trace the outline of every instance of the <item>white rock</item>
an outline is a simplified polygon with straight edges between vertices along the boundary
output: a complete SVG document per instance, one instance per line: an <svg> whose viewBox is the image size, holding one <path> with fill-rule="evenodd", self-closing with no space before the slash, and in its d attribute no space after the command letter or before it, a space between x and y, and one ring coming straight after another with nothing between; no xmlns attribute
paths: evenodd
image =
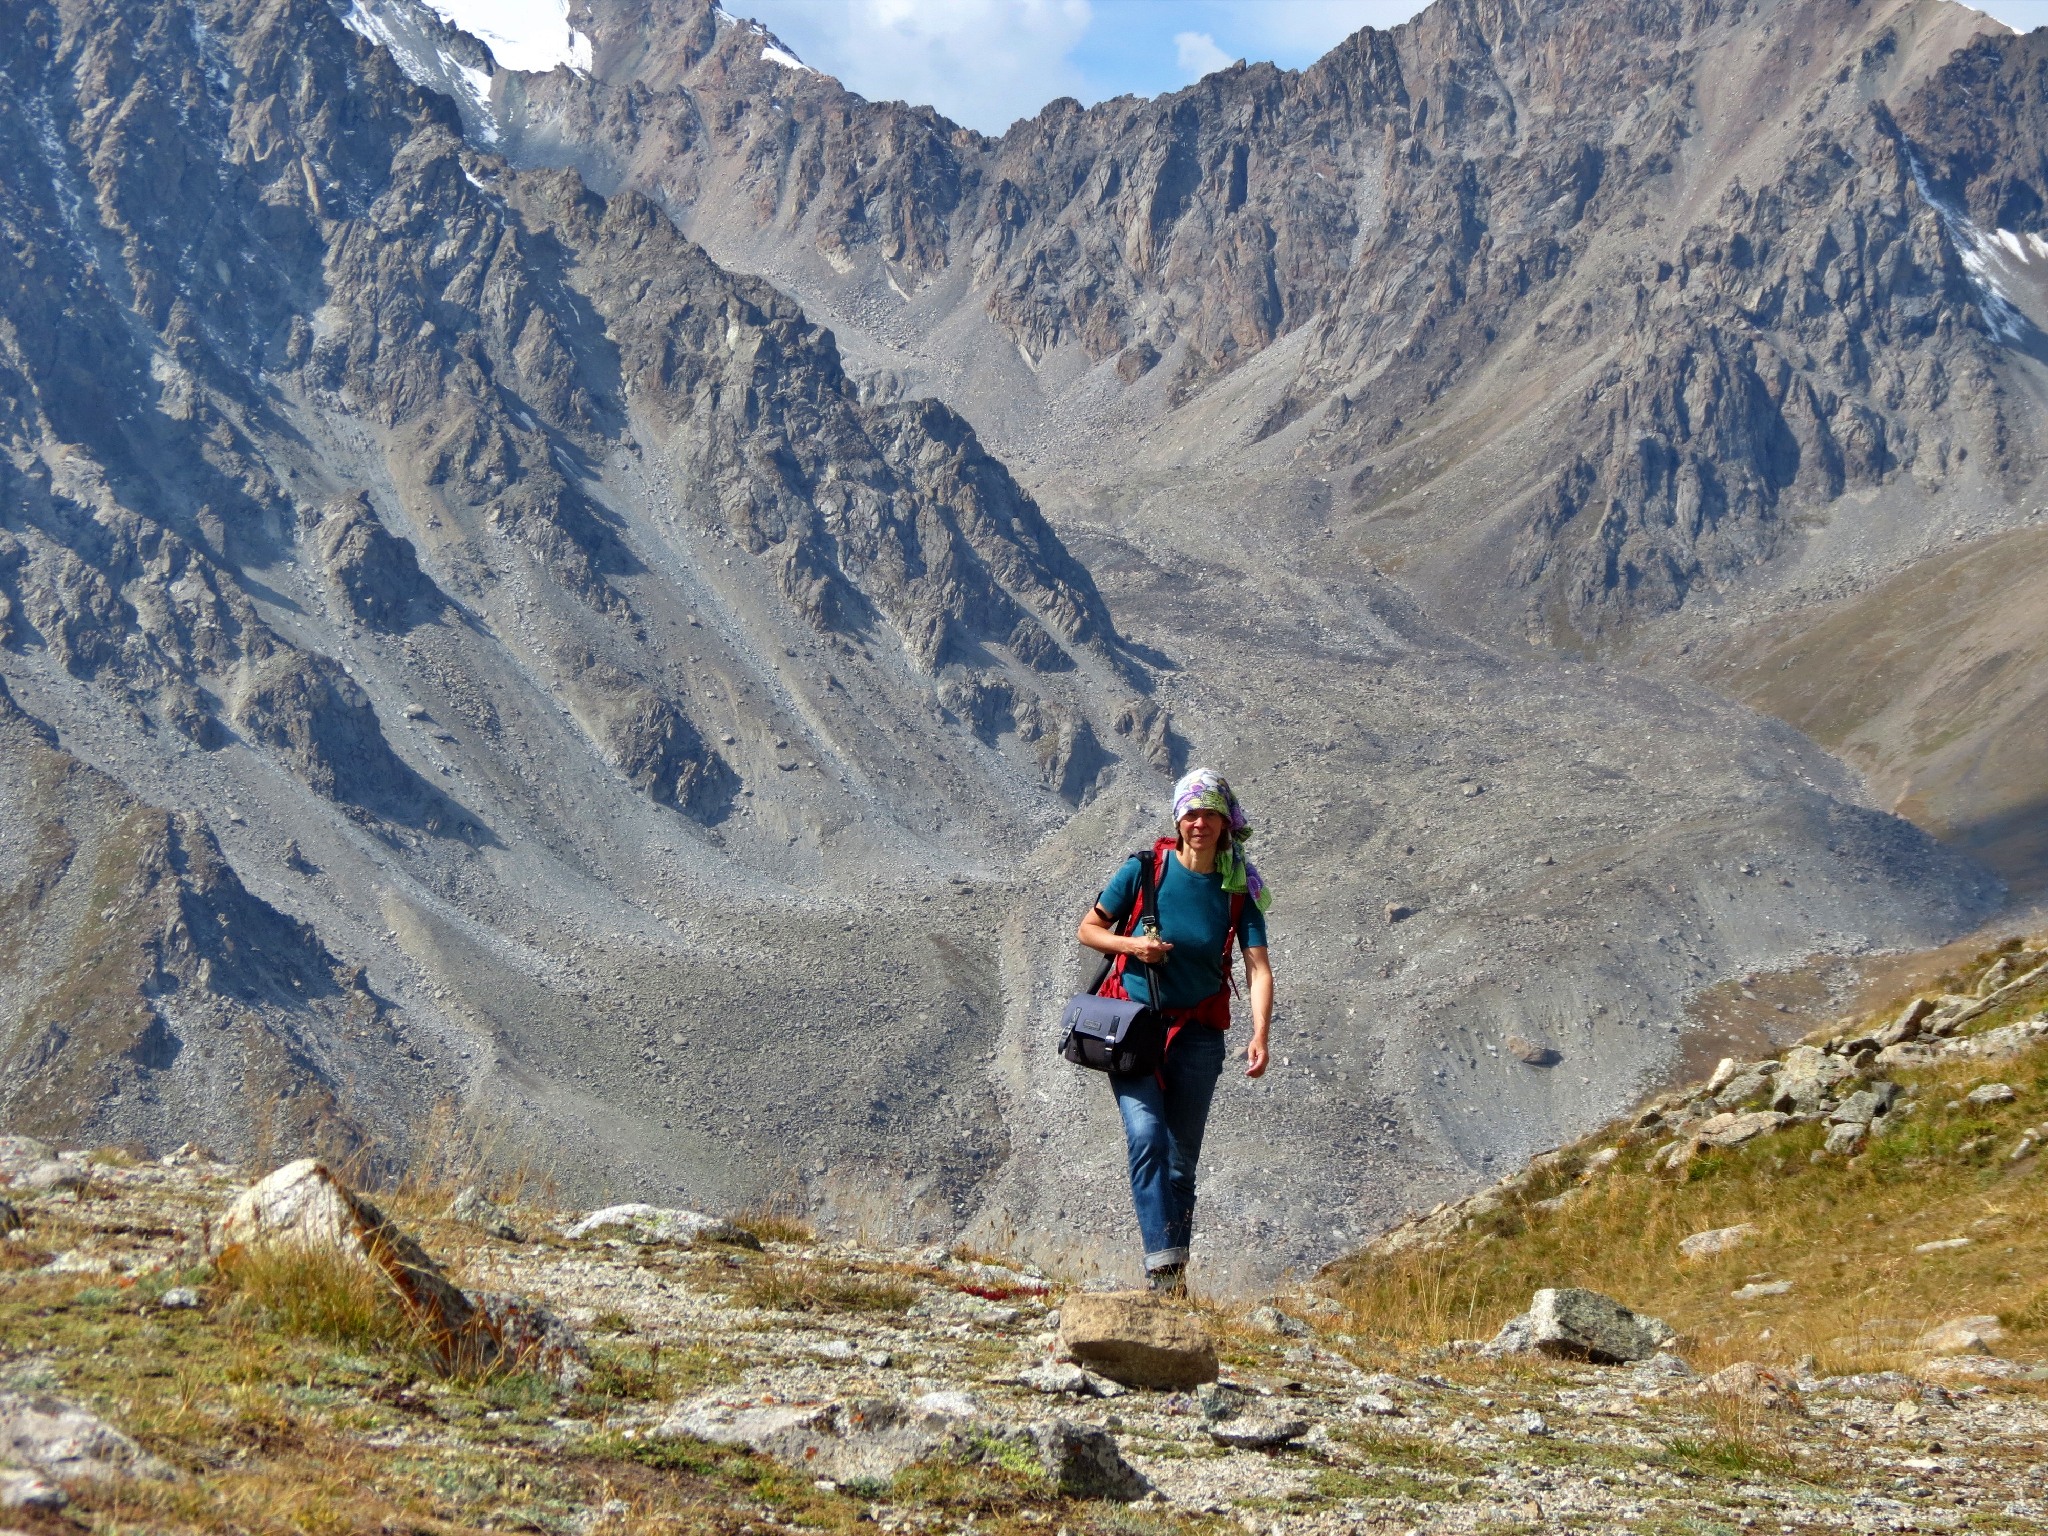
<svg viewBox="0 0 2048 1536"><path fill-rule="evenodd" d="M0 1463L10 1463L59 1480L103 1480L121 1477L168 1478L172 1470L128 1437L82 1407L58 1398L40 1394L0 1392Z"/></svg>
<svg viewBox="0 0 2048 1536"><path fill-rule="evenodd" d="M1678 1249L1682 1257L1689 1260L1698 1260L1735 1250L1759 1235L1760 1230L1754 1223L1746 1223L1698 1232L1680 1241Z"/></svg>
<svg viewBox="0 0 2048 1536"><path fill-rule="evenodd" d="M643 1203L628 1203L596 1210L569 1226L563 1235L572 1240L593 1237L620 1237L639 1244L689 1246L702 1240L758 1248L759 1244L752 1234L724 1219L682 1209L662 1208Z"/></svg>

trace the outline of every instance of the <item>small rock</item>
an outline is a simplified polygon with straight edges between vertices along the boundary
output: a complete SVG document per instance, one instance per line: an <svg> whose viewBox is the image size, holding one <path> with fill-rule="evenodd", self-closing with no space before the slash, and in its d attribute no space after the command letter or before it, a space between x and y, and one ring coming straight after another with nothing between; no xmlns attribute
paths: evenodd
<svg viewBox="0 0 2048 1536"><path fill-rule="evenodd" d="M2018 1096L2012 1087L2002 1082L1980 1086L1966 1095L1966 1102L1973 1106L1980 1107L2013 1102Z"/></svg>
<svg viewBox="0 0 2048 1536"><path fill-rule="evenodd" d="M616 1237L645 1246L691 1246L699 1242L717 1242L759 1251L761 1244L753 1234L726 1220L686 1210L657 1207L642 1203L628 1203L596 1210L572 1224L563 1235L572 1240L594 1237Z"/></svg>
<svg viewBox="0 0 2048 1536"><path fill-rule="evenodd" d="M1257 1395L1235 1384L1210 1381L1198 1387L1194 1395L1197 1406L1203 1417L1210 1422L1221 1422L1238 1416L1248 1406L1258 1401Z"/></svg>
<svg viewBox="0 0 2048 1536"><path fill-rule="evenodd" d="M16 1182L26 1189L47 1193L83 1191L87 1186L89 1179L87 1170L76 1164L54 1159L34 1165L18 1176Z"/></svg>
<svg viewBox="0 0 2048 1536"><path fill-rule="evenodd" d="M1523 1410L1510 1416L1510 1424L1516 1432L1533 1437L1548 1437L1552 1432L1550 1425L1541 1413L1534 1410Z"/></svg>
<svg viewBox="0 0 2048 1536"><path fill-rule="evenodd" d="M1041 1393L1070 1395L1078 1397L1095 1395L1094 1384L1097 1379L1085 1369L1072 1363L1049 1362L1020 1374L1016 1379L1019 1383Z"/></svg>
<svg viewBox="0 0 2048 1536"><path fill-rule="evenodd" d="M158 1307L167 1310L197 1309L201 1304L201 1298L197 1289L187 1286L169 1288L159 1297Z"/></svg>
<svg viewBox="0 0 2048 1536"><path fill-rule="evenodd" d="M1717 1093L1743 1070L1743 1064L1738 1058L1721 1058L1706 1085L1706 1091L1711 1094Z"/></svg>
<svg viewBox="0 0 2048 1536"><path fill-rule="evenodd" d="M1636 1364L1632 1373L1637 1386L1653 1390L1674 1382L1695 1379L1697 1374L1683 1358L1671 1353L1660 1351L1649 1358Z"/></svg>
<svg viewBox="0 0 2048 1536"><path fill-rule="evenodd" d="M1508 1034L1504 1043L1510 1055L1524 1064L1541 1067L1553 1066L1562 1061L1562 1054L1549 1045L1529 1039L1518 1034Z"/></svg>
<svg viewBox="0 0 2048 1536"><path fill-rule="evenodd" d="M1760 1230L1754 1223L1742 1223L1732 1226L1698 1232L1680 1241L1677 1248L1682 1257L1689 1260L1697 1260L1733 1251L1759 1235Z"/></svg>
<svg viewBox="0 0 2048 1536"><path fill-rule="evenodd" d="M0 1136L0 1175L10 1180L17 1179L31 1168L55 1160L55 1153L48 1145L31 1137L10 1134Z"/></svg>
<svg viewBox="0 0 2048 1536"><path fill-rule="evenodd" d="M1960 1236L1948 1239L1932 1241L1916 1245L1913 1250L1915 1253L1926 1254L1961 1249L1971 1245L1972 1239Z"/></svg>
<svg viewBox="0 0 2048 1536"><path fill-rule="evenodd" d="M888 1369L892 1367L894 1362L892 1353L885 1350L874 1350L863 1354L862 1359L865 1364L874 1369Z"/></svg>
<svg viewBox="0 0 2048 1536"><path fill-rule="evenodd" d="M1247 1316L1247 1322L1251 1325L1273 1334L1297 1338L1309 1336L1310 1330L1307 1324L1269 1304L1254 1308Z"/></svg>
<svg viewBox="0 0 2048 1536"><path fill-rule="evenodd" d="M34 1472L25 1470L0 1469L0 1509L27 1509L51 1511L63 1508L68 1502L68 1496L61 1487Z"/></svg>
<svg viewBox="0 0 2048 1536"><path fill-rule="evenodd" d="M1383 1393L1370 1393L1357 1399L1355 1406L1359 1412L1371 1416L1397 1416L1403 1414L1400 1405L1391 1397Z"/></svg>
<svg viewBox="0 0 2048 1536"><path fill-rule="evenodd" d="M1055 1419L1011 1429L997 1429L994 1437L1027 1443L1037 1451L1046 1477L1058 1491L1070 1497L1105 1499L1127 1502L1144 1497L1153 1490L1147 1479L1123 1460L1113 1437L1104 1429Z"/></svg>
<svg viewBox="0 0 2048 1536"><path fill-rule="evenodd" d="M1389 900L1384 906L1384 920L1389 926L1397 924L1414 915L1414 908L1404 903Z"/></svg>
<svg viewBox="0 0 2048 1536"><path fill-rule="evenodd" d="M0 1464L10 1463L58 1480L104 1480L121 1477L169 1478L172 1469L88 1410L54 1396L0 1391Z"/></svg>
<svg viewBox="0 0 2048 1536"><path fill-rule="evenodd" d="M1061 1310L1060 1341L1067 1354L1090 1369L1123 1385L1180 1391L1217 1378L1218 1368L1213 1342L1193 1318L1166 1305L1148 1291L1070 1294Z"/></svg>
<svg viewBox="0 0 2048 1536"><path fill-rule="evenodd" d="M473 1186L466 1186L452 1200L447 1212L448 1218L483 1229L490 1236L509 1242L521 1242L521 1235L498 1206Z"/></svg>
<svg viewBox="0 0 2048 1536"><path fill-rule="evenodd" d="M1794 1289L1794 1283L1788 1279L1748 1283L1730 1293L1732 1298L1738 1300L1749 1300L1786 1295Z"/></svg>
<svg viewBox="0 0 2048 1536"><path fill-rule="evenodd" d="M1231 1449L1264 1450L1278 1449L1306 1435L1311 1427L1308 1420L1298 1417L1240 1417L1210 1425L1208 1432L1214 1442Z"/></svg>
<svg viewBox="0 0 2048 1536"><path fill-rule="evenodd" d="M1914 1341L1914 1350L1933 1355L1989 1355L1995 1353L1993 1346L2004 1339L2004 1331L1996 1315L1972 1315L1951 1319L1926 1332Z"/></svg>
<svg viewBox="0 0 2048 1536"><path fill-rule="evenodd" d="M1760 1407L1796 1411L1801 1407L1796 1385L1789 1374L1745 1361L1731 1365L1705 1378L1693 1390L1698 1393L1729 1397Z"/></svg>
<svg viewBox="0 0 2048 1536"><path fill-rule="evenodd" d="M833 1339L814 1344L811 1348L811 1353L820 1359L838 1363L850 1363L858 1357L858 1351L852 1343L843 1339Z"/></svg>
<svg viewBox="0 0 2048 1536"><path fill-rule="evenodd" d="M1853 1153L1862 1142L1867 1132L1867 1123L1850 1121L1833 1125L1829 1130L1822 1149L1825 1153L1833 1155L1847 1155Z"/></svg>

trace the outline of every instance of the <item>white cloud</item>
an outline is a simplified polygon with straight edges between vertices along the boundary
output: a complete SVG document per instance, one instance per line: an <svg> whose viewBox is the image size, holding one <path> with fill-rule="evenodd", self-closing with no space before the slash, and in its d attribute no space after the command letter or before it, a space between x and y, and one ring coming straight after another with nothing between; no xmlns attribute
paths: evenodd
<svg viewBox="0 0 2048 1536"><path fill-rule="evenodd" d="M1070 56L1094 21L1091 0L832 0L828 3L800 3L796 0L759 0L729 7L754 14L797 47L804 58L834 74L871 99L931 104L948 118L997 134L1018 118L1032 116L1056 96L1081 94L1086 82Z"/></svg>
<svg viewBox="0 0 2048 1536"><path fill-rule="evenodd" d="M1229 67L1235 58L1219 47L1212 36L1206 33L1184 31L1174 35L1179 67L1189 79L1196 79Z"/></svg>

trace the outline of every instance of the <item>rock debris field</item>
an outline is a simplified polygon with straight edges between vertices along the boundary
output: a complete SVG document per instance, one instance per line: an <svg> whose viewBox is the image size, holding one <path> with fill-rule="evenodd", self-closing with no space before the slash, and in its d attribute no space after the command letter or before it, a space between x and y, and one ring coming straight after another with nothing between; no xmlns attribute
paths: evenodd
<svg viewBox="0 0 2048 1536"><path fill-rule="evenodd" d="M1236 1311L1064 1287L1057 1277L959 1252L823 1244L780 1217L719 1221L642 1205L572 1213L443 1189L403 1188L379 1209L310 1162L289 1165L261 1183L192 1149L146 1164L5 1138L0 1289L0 1522L45 1536L76 1530L773 1531L801 1529L1399 1531L2048 1530L2039 1466L2048 1424L2048 1371L1980 1353L1932 1359L1916 1371L1829 1378L1737 1362L1703 1377L1689 1361L1685 1319L1645 1319L1590 1291L1545 1291L1483 1351L1468 1342L1398 1354L1362 1336L1365 1323L1313 1286ZM508 1353L482 1369L463 1366L460 1330L418 1326L450 1306Z"/></svg>

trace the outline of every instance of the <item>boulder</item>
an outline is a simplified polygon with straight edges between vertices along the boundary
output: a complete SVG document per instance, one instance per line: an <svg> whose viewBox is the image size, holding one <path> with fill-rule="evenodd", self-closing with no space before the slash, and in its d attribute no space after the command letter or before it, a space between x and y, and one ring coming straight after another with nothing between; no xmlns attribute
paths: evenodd
<svg viewBox="0 0 2048 1536"><path fill-rule="evenodd" d="M68 1503L68 1495L55 1483L32 1471L0 1469L0 1509L58 1510Z"/></svg>
<svg viewBox="0 0 2048 1536"><path fill-rule="evenodd" d="M657 1207L641 1203L629 1203L596 1210L569 1226L564 1235L573 1240L587 1238L617 1238L646 1246L691 1246L699 1242L716 1242L758 1250L762 1246L755 1235L726 1220L687 1210Z"/></svg>
<svg viewBox="0 0 2048 1536"><path fill-rule="evenodd" d="M432 1341L444 1370L465 1373L507 1368L539 1370L566 1386L580 1381L588 1369L587 1354L571 1330L540 1305L512 1296L467 1296L413 1238L314 1159L303 1159L277 1169L235 1199L212 1232L213 1251L222 1255L232 1248L283 1245L335 1252L369 1265L389 1282L404 1308Z"/></svg>
<svg viewBox="0 0 2048 1536"><path fill-rule="evenodd" d="M1218 1365L1213 1341L1192 1317L1165 1304L1148 1292L1113 1292L1069 1295L1061 1309L1060 1341L1068 1354L1085 1366L1123 1385L1181 1391L1217 1379Z"/></svg>
<svg viewBox="0 0 2048 1536"><path fill-rule="evenodd" d="M1867 1122L1849 1121L1832 1125L1825 1140L1823 1150L1831 1155L1847 1155L1853 1153L1862 1142L1868 1130Z"/></svg>
<svg viewBox="0 0 2048 1536"><path fill-rule="evenodd" d="M1993 1346L2004 1339L2004 1331L1996 1315L1972 1315L1951 1319L1924 1333L1914 1341L1913 1348L1922 1353L1941 1356L1964 1355L1989 1355L1995 1353Z"/></svg>
<svg viewBox="0 0 2048 1536"><path fill-rule="evenodd" d="M1536 1291L1527 1317L1529 1349L1555 1357L1605 1364L1625 1363L1647 1359L1674 1335L1659 1319L1641 1316L1601 1293L1579 1288L1548 1288Z"/></svg>
<svg viewBox="0 0 2048 1536"><path fill-rule="evenodd" d="M1311 1330L1306 1323L1282 1311L1270 1304L1265 1304L1253 1309L1247 1316L1247 1323L1269 1333L1296 1338L1307 1337Z"/></svg>
<svg viewBox="0 0 2048 1536"><path fill-rule="evenodd" d="M2016 1091L2009 1085L2002 1083L1993 1083L1978 1087L1965 1096L1965 1102L1974 1107L1984 1107L2013 1102L2017 1096Z"/></svg>
<svg viewBox="0 0 2048 1536"><path fill-rule="evenodd" d="M1677 1248L1682 1257L1688 1260L1699 1260L1735 1250L1759 1235L1759 1229L1754 1223L1742 1223L1737 1225L1698 1232L1680 1241Z"/></svg>
<svg viewBox="0 0 2048 1536"><path fill-rule="evenodd" d="M58 1481L102 1481L125 1477L170 1478L173 1471L127 1436L82 1407L51 1395L0 1391L0 1464L21 1468Z"/></svg>

